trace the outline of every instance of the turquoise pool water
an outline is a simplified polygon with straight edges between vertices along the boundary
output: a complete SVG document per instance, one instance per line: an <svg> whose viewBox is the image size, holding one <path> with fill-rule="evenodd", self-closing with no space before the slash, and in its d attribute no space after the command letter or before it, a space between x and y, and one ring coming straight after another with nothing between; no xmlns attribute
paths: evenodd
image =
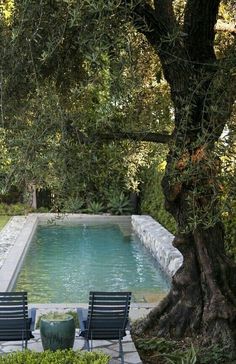
<svg viewBox="0 0 236 364"><path fill-rule="evenodd" d="M133 292L134 300L148 302L155 300L169 290L170 285L157 263L143 246L135 235L124 236L118 225L104 225L92 226L79 225L75 226L39 226L30 245L14 289L28 291L29 301L41 303L64 303L87 302L89 290L105 290L110 291L129 290Z"/></svg>

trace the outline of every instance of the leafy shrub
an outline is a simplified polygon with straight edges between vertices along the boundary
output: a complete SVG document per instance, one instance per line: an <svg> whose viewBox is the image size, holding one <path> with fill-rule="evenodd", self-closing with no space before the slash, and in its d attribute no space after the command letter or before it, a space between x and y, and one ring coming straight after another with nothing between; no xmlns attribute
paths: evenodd
<svg viewBox="0 0 236 364"><path fill-rule="evenodd" d="M225 211L223 215L223 220L225 228L225 236L226 250L229 255L236 261L236 201L232 199L231 201L231 205L228 209L228 211Z"/></svg>
<svg viewBox="0 0 236 364"><path fill-rule="evenodd" d="M235 361L231 358L232 354L232 352L229 348L217 345L212 345L212 346L200 349L199 352L200 363L203 364L212 364L212 363L216 364L220 364L224 363L227 364L231 364L229 363L235 364Z"/></svg>
<svg viewBox="0 0 236 364"><path fill-rule="evenodd" d="M37 211L35 212L41 213L45 213L49 212L49 209L46 207L40 207L34 211Z"/></svg>
<svg viewBox="0 0 236 364"><path fill-rule="evenodd" d="M232 353L225 347L221 347L217 345L214 345L206 347L194 347L192 343L190 345L186 342L176 341L172 341L162 338L154 337L150 337L152 338L136 339L135 344L140 353L145 358L147 356L155 360L151 361L152 362L170 364L228 364L235 364L235 361L232 361Z"/></svg>
<svg viewBox="0 0 236 364"><path fill-rule="evenodd" d="M29 212L30 210L30 209L27 205L19 203L10 205L4 203L0 203L0 215L23 215Z"/></svg>
<svg viewBox="0 0 236 364"><path fill-rule="evenodd" d="M102 203L93 201L89 203L87 208L86 211L86 212L94 214L98 214L104 211L104 207Z"/></svg>
<svg viewBox="0 0 236 364"><path fill-rule="evenodd" d="M116 192L108 196L108 210L113 214L117 215L130 214L132 211L132 207L131 207L129 198L125 196L125 195L123 192L119 193Z"/></svg>
<svg viewBox="0 0 236 364"><path fill-rule="evenodd" d="M188 350L184 351L176 351L172 353L168 354L168 353L163 354L163 356L166 360L166 364L195 364L198 362L197 353L194 348L192 344L191 346Z"/></svg>
<svg viewBox="0 0 236 364"><path fill-rule="evenodd" d="M77 213L82 212L84 205L84 201L78 197L74 198L70 197L69 199L64 202L64 207L62 208L62 212L75 213Z"/></svg>
<svg viewBox="0 0 236 364"><path fill-rule="evenodd" d="M1 356L0 357L0 364L61 364L67 364L71 363L76 364L109 364L109 356L105 354L97 352L85 352L69 350L57 350L56 352L46 351L39 353L26 350L22 352L17 352Z"/></svg>
<svg viewBox="0 0 236 364"><path fill-rule="evenodd" d="M144 351L158 351L159 353L163 353L170 350L173 350L176 346L174 341L168 341L163 338L159 338L153 337L152 338L146 339L138 339L135 344L136 344L137 348Z"/></svg>
<svg viewBox="0 0 236 364"><path fill-rule="evenodd" d="M141 213L150 215L171 232L175 235L176 229L176 224L174 218L165 210L164 205L164 198L161 185L161 181L163 177L163 167L160 165L153 164L150 168L143 171L144 176L143 177L144 181L143 188L141 192Z"/></svg>

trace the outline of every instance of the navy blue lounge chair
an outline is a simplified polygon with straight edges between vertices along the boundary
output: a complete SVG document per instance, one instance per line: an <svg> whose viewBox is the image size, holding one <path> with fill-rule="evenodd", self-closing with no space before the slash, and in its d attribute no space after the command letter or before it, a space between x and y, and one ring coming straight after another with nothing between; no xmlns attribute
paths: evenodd
<svg viewBox="0 0 236 364"><path fill-rule="evenodd" d="M22 349L27 348L27 343L29 339L33 338L32 331L34 329L36 313L36 309L34 308L28 310L27 292L0 292L0 341L22 341Z"/></svg>
<svg viewBox="0 0 236 364"><path fill-rule="evenodd" d="M131 297L131 292L95 292L91 291L89 295L89 305L88 309L78 308L77 310L80 326L80 336L85 337L85 348L90 351L92 350L93 346L92 341L98 339L119 340L119 353L122 363L124 362L124 358L122 344L122 339L126 334L126 330L129 320L129 313ZM91 346L88 342L91 341Z"/></svg>

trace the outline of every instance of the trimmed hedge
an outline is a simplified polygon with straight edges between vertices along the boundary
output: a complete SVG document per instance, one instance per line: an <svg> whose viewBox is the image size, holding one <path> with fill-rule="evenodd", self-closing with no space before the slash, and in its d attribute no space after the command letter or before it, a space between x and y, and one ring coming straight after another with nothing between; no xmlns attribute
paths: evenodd
<svg viewBox="0 0 236 364"><path fill-rule="evenodd" d="M27 205L19 203L15 204L11 204L11 205L4 203L0 203L0 215L6 215L10 216L19 215L24 215L31 211L30 209Z"/></svg>
<svg viewBox="0 0 236 364"><path fill-rule="evenodd" d="M58 350L55 352L50 351L46 351L39 353L27 350L25 351L12 353L0 356L0 364L72 364L70 363L77 364L108 364L110 357L104 353L98 352L85 352L69 350Z"/></svg>

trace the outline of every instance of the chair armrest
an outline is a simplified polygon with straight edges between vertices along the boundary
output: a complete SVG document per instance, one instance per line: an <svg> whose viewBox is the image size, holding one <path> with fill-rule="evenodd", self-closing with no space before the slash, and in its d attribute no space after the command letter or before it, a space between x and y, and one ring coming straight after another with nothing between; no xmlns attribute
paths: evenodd
<svg viewBox="0 0 236 364"><path fill-rule="evenodd" d="M131 325L130 320L128 320L126 325L125 330L126 330L130 331L131 329Z"/></svg>
<svg viewBox="0 0 236 364"><path fill-rule="evenodd" d="M86 326L88 313L88 309L81 308L77 308L77 313L79 321L80 329L81 332L85 331L87 327Z"/></svg>
<svg viewBox="0 0 236 364"><path fill-rule="evenodd" d="M30 330L33 331L35 327L36 312L36 308L32 308L30 309L29 310L29 318L31 318Z"/></svg>

